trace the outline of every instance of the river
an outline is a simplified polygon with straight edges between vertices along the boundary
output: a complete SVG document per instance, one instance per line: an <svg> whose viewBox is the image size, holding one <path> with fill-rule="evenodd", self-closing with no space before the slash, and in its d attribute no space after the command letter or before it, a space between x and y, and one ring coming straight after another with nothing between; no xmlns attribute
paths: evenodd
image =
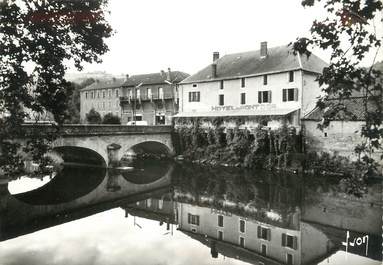
<svg viewBox="0 0 383 265"><path fill-rule="evenodd" d="M355 265L380 264L382 239L382 189L380 181L370 181L362 196L355 196L344 192L343 184L334 178L317 177L266 171L249 171L231 168L207 168L184 163L145 161L137 161L134 165L134 170L112 169L84 166L67 166L59 173L41 178L24 176L13 180L0 180L0 265L97 264L258 264L341 264Z"/></svg>

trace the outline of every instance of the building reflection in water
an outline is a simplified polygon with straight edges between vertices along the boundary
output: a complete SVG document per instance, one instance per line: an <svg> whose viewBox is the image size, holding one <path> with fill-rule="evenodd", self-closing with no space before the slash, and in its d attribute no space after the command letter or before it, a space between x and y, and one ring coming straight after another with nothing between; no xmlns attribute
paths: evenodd
<svg viewBox="0 0 383 265"><path fill-rule="evenodd" d="M381 185L370 185L369 192L364 198L356 198L339 191L339 186L331 180L264 172L255 173L230 169L219 169L199 168L195 166L167 164L160 165L154 164L147 165L137 163L134 171L127 172L116 168L111 168L106 172L99 169L66 169L44 186L23 194L13 195L9 194L7 182L0 185L0 240L5 240L118 207L125 209L125 216L140 217L157 221L161 227L166 227L164 235L171 236L176 229L209 248L212 259L222 255L255 264L308 264L319 263L340 250L344 253L346 249L344 244L348 230L350 242L368 235L369 243L366 256L366 244L347 245L347 251L352 255L381 260L381 240L380 231L381 209Z"/></svg>
<svg viewBox="0 0 383 265"><path fill-rule="evenodd" d="M204 178L194 169L193 174L183 171L173 176L173 191L158 198L152 198L125 206L126 215L137 216L166 223L170 226L176 225L180 231L210 248L212 258L217 258L219 254L255 264L311 264L320 262L333 254L338 250L343 249L348 229L358 229L362 232L351 232L354 238L365 235L369 236L370 244L367 255L370 259L381 260L381 255L379 247L381 243L380 232L372 229L364 223L368 219L372 223L381 212L378 207L372 207L366 211L374 212L376 216L358 216L360 222L356 223L354 206L363 207L364 201L353 202L347 207L343 202L341 215L335 211L327 213L327 220L322 216L323 210L323 203L332 203L333 210L340 202L338 196L330 192L315 192L319 185L325 185L325 183L316 184L310 188L303 189L301 177L293 175L276 175L268 174L255 179L242 173L240 177L230 172L211 172L209 179ZM366 245L355 246L347 249L349 253L365 257ZM349 224L343 220L350 220L351 216L343 210L348 207L354 218ZM328 220L337 220L334 227L329 225Z"/></svg>

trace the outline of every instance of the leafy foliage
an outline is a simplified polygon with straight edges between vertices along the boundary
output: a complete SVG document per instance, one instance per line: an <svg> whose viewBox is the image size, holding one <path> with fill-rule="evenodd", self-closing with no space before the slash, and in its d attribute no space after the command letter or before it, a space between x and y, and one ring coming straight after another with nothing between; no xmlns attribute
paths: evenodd
<svg viewBox="0 0 383 265"><path fill-rule="evenodd" d="M21 125L26 117L30 116L30 112L41 113L46 112L51 113L58 124L62 124L70 113L67 110L70 96L74 88L72 84L64 79L64 74L68 64L73 62L77 69L81 70L83 62L91 63L101 61L100 56L108 50L104 40L112 35L112 29L105 19L106 0L72 1L49 1L10 0L0 2L0 49L2 53L0 60L0 145L2 149L2 155L8 158L2 160L0 168L9 173L15 170L14 165L20 165L20 154L24 146L18 146L11 140L23 135L23 129ZM14 148L3 147L5 143L14 145ZM40 145L31 145L39 149ZM17 163L10 158L17 159ZM32 70L27 72L27 67Z"/></svg>
<svg viewBox="0 0 383 265"><path fill-rule="evenodd" d="M102 123L105 124L121 124L120 117L116 116L111 113L106 114L103 118Z"/></svg>
<svg viewBox="0 0 383 265"><path fill-rule="evenodd" d="M86 114L86 119L88 123L93 124L99 124L103 121L102 120L100 113L98 112L93 108L89 111L90 112Z"/></svg>
<svg viewBox="0 0 383 265"><path fill-rule="evenodd" d="M382 72L373 67L379 49L382 44L375 27L376 15L382 12L383 6L382 1L376 0L355 1L345 0L338 1L332 0L304 0L301 4L305 7L313 6L322 1L328 16L321 21L315 20L311 26L311 38L299 38L293 45L294 51L310 56L309 48L317 47L324 50L331 49L330 64L323 69L323 74L317 78L326 95L317 102L317 106L322 109L326 109L328 98L339 98L338 103L332 106L330 111L324 112L323 121L319 128L327 127L331 121L335 119L338 112L348 113L352 121L352 114L343 102L353 96L363 97L363 105L364 119L366 123L361 133L365 140L357 145L357 151L364 154L363 160L372 165L370 155L373 150L382 150L383 129L382 124L383 119L382 84L383 77ZM360 65L367 54L375 50L375 55L370 67L365 68Z"/></svg>

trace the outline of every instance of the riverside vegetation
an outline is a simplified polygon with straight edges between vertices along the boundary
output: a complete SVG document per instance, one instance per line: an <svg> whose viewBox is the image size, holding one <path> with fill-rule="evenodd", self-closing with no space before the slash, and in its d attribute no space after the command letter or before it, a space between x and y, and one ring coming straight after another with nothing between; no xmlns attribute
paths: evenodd
<svg viewBox="0 0 383 265"><path fill-rule="evenodd" d="M177 153L183 156L185 160L208 166L224 166L254 169L281 170L293 172L317 175L331 175L340 178L346 187L347 192L357 195L363 194L365 190L365 183L369 177L378 175L376 171L362 161L350 161L348 158L329 154L324 152L320 154L305 151L305 136L301 132L297 133L296 129L285 124L279 130L270 130L263 126L259 126L251 130L240 127L243 123L240 119L235 121L235 128L225 128L221 125L229 118L198 119L178 118L176 124L173 135L173 143ZM202 126L207 123L211 126Z"/></svg>

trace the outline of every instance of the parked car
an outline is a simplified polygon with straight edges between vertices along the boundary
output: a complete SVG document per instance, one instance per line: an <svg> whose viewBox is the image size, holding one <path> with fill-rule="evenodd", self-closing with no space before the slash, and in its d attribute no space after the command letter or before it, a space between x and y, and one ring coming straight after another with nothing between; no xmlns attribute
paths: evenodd
<svg viewBox="0 0 383 265"><path fill-rule="evenodd" d="M146 121L130 121L126 124L129 125L134 125L147 126L148 124L148 122Z"/></svg>

